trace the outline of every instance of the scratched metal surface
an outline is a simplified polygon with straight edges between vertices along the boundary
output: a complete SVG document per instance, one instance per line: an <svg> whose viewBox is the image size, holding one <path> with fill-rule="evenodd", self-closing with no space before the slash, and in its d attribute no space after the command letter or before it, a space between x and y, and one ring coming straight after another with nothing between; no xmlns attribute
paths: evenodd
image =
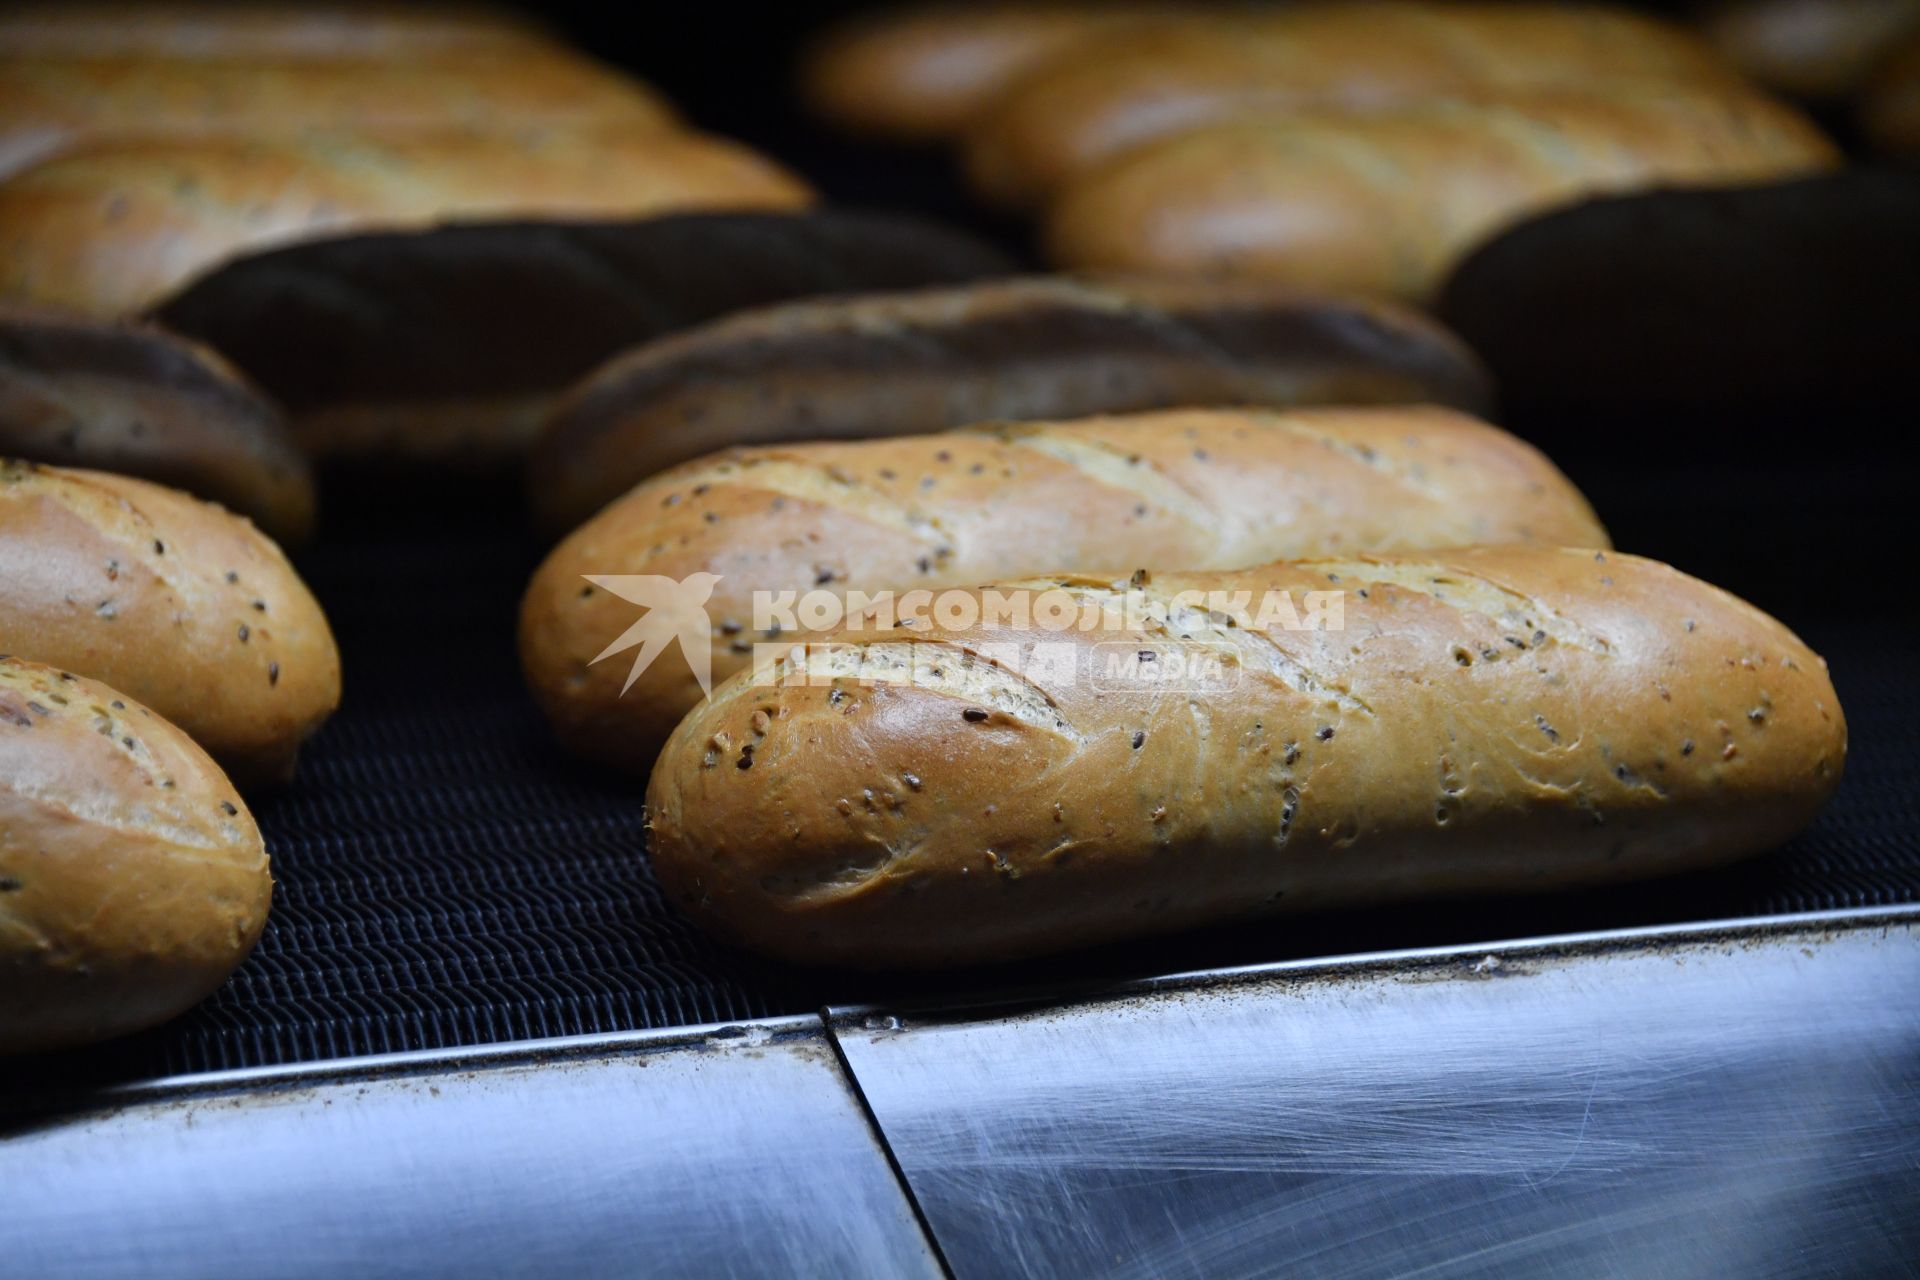
<svg viewBox="0 0 1920 1280"><path fill-rule="evenodd" d="M96 1095L80 1111L0 1122L0 1276L39 1280L122 1276L263 1280L277 1277L494 1276L939 1276L937 1263L816 1018L804 1017L690 1035L615 1036L435 1056L413 1055L287 1070L226 1073Z"/></svg>
<svg viewBox="0 0 1920 1280"><path fill-rule="evenodd" d="M1822 924L1410 954L1147 985L1142 994L1008 1016L930 1014L871 1008L835 1013L842 1049L957 1277L1517 1276L1807 1277L1913 1274L1920 1255L1920 917L1909 911L1828 916Z"/></svg>

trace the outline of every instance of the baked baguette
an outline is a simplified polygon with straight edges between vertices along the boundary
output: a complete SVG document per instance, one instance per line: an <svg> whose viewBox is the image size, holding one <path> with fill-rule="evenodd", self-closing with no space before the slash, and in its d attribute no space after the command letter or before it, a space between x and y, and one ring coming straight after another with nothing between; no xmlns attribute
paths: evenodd
<svg viewBox="0 0 1920 1280"><path fill-rule="evenodd" d="M1485 243L1458 265L1439 296L1438 311L1492 367L1506 409L1527 420L1611 440L1623 421L1723 420L1787 425L1797 434L1810 422L1898 420L1912 399L1914 358L1920 339L1920 173L1854 168L1813 179L1730 191L1663 191L1597 200L1526 221Z"/></svg>
<svg viewBox="0 0 1920 1280"><path fill-rule="evenodd" d="M1277 913L1440 896L1595 885L1712 866L1776 846L1809 821L1839 781L1847 739L1824 663L1779 623L1726 593L1652 561L1594 550L1500 547L1287 563L1241 572L1134 575L1159 619L1089 631L943 626L936 615L908 629L857 631L803 659L812 684L768 688L743 672L681 723L662 753L648 792L654 871L671 898L717 934L797 963L922 967L1011 959L1143 934ZM1342 591L1343 630L1223 626L1179 602L1182 593L1287 591L1305 621L1319 591ZM1196 651L1218 652L1224 688L1200 692L1127 675ZM1065 590L1098 606L1125 594L1130 582L1067 577ZM987 646L1022 646L1026 672L995 660Z"/></svg>
<svg viewBox="0 0 1920 1280"><path fill-rule="evenodd" d="M1702 26L1710 41L1740 70L1768 87L1803 98L1835 98L1856 91L1891 49L1920 27L1920 0L1724 0L1703 15Z"/></svg>
<svg viewBox="0 0 1920 1280"><path fill-rule="evenodd" d="M536 47L400 60L282 61L163 59L135 56L57 59L0 56L0 177L37 160L89 144L155 140L296 137L317 130L361 131L381 137L434 129L613 128L642 131L675 127L678 118L657 92L567 50Z"/></svg>
<svg viewBox="0 0 1920 1280"><path fill-rule="evenodd" d="M1174 272L1208 272L1419 299L1431 296L1455 261L1486 237L1527 215L1584 197L1670 184L1731 186L1822 172L1839 164L1838 152L1797 111L1763 98L1678 101L1541 99L1514 105L1451 103L1374 113L1297 113L1217 125L1143 146L1066 190L1048 220L1046 239L1053 261L1070 268Z"/></svg>
<svg viewBox="0 0 1920 1280"><path fill-rule="evenodd" d="M523 455L558 393L608 358L640 342L740 309L803 296L948 283L1012 273L1012 261L983 242L928 220L822 208L795 213L684 214L631 222L483 223L313 241L232 261L160 304L155 314L165 323L224 352L289 407L304 446L312 453L488 462Z"/></svg>
<svg viewBox="0 0 1920 1280"><path fill-rule="evenodd" d="M356 231L415 229L458 220L521 218L632 218L692 210L793 209L812 202L806 185L765 158L730 142L681 132L560 132L502 135L449 134L385 140L345 135L296 141L237 141L104 146L63 155L0 181L0 296L110 315L143 310L203 273L234 257L308 238Z"/></svg>
<svg viewBox="0 0 1920 1280"><path fill-rule="evenodd" d="M96 321L40 309L0 305L0 456L128 474L192 492L248 516L284 545L302 542L312 531L316 501L312 475L279 410L213 353L151 325Z"/></svg>
<svg viewBox="0 0 1920 1280"><path fill-rule="evenodd" d="M255 4L174 2L157 4L146 0L41 0L0 10L0 55L55 57L139 55L166 58L334 59L417 58L478 48L516 50L533 45L551 47L542 30L523 17L482 5L379 5L352 3Z"/></svg>
<svg viewBox="0 0 1920 1280"><path fill-rule="evenodd" d="M1144 28L1081 43L1039 65L995 101L967 136L967 172L982 196L1008 207L1032 206L1131 147L1253 111L1290 111L1312 106L1372 106L1460 95L1582 91L1598 96L1634 96L1648 91L1739 92L1742 81L1696 34L1646 16L1608 7L1469 3L1442 5L1382 0L1378 3L1301 5L1258 16Z"/></svg>
<svg viewBox="0 0 1920 1280"><path fill-rule="evenodd" d="M681 462L730 445L925 433L992 419L1046 418L1175 406L1434 402L1480 411L1490 396L1473 356L1447 333L1415 313L1370 302L1226 282L1168 280L1095 282L1039 277L859 298L798 302L741 314L643 347L608 364L577 387L549 423L534 454L530 480L536 512L550 531L569 529L641 479Z"/></svg>
<svg viewBox="0 0 1920 1280"><path fill-rule="evenodd" d="M831 31L803 55L799 78L802 95L812 112L851 132L905 142L928 142L949 138L971 123L996 95L1027 69L1084 39L1177 12L1171 5L1070 3L997 5L926 4L863 15Z"/></svg>
<svg viewBox="0 0 1920 1280"><path fill-rule="evenodd" d="M276 546L240 517L176 491L126 477L0 462L0 651L108 682L178 724L244 783L281 781L291 776L299 746L337 706L340 694L339 655L321 608Z"/></svg>
<svg viewBox="0 0 1920 1280"><path fill-rule="evenodd" d="M118 1036L166 1021L209 995L245 959L263 929L273 884L262 838L240 795L214 762L179 729L131 698L101 683L9 657L0 657L0 1054L57 1049Z"/></svg>
<svg viewBox="0 0 1920 1280"><path fill-rule="evenodd" d="M1861 100L1859 112L1861 130L1876 150L1887 155L1901 157L1920 157L1920 38L1915 38L1896 49L1868 85Z"/></svg>
<svg viewBox="0 0 1920 1280"><path fill-rule="evenodd" d="M1583 498L1543 456L1511 435L1457 412L1435 408L1339 409L1278 413L1256 410L1180 410L1044 424L996 424L932 436L728 451L639 484L564 541L537 571L521 608L520 646L528 682L564 745L614 766L643 772L678 721L702 696L692 668L679 652L662 653L628 686L629 657L595 660L636 618L635 606L586 578L604 574L719 575L705 611L713 624L710 674L717 681L749 666L755 643L779 643L786 634L756 628L755 593L931 589L1057 570L1123 570L1142 561L1227 569L1292 556L1515 540L1605 548L1608 539Z"/></svg>

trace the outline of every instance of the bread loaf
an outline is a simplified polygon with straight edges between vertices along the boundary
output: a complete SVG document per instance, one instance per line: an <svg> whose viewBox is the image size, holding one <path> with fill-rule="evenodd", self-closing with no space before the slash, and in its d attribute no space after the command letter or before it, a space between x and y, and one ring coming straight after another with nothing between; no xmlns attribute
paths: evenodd
<svg viewBox="0 0 1920 1280"><path fill-rule="evenodd" d="M61 1048L125 1034L168 1020L207 996L244 960L262 931L273 888L263 841L245 804L215 763L179 729L129 697L101 683L9 657L0 657L0 1054Z"/></svg>
<svg viewBox="0 0 1920 1280"><path fill-rule="evenodd" d="M356 231L420 228L457 220L521 218L634 218L693 210L792 209L812 201L808 187L773 163L735 144L691 134L620 131L609 133L552 132L502 136L451 134L387 140L345 136L274 142L239 141L103 146L63 155L0 181L0 296L110 315L142 310L230 258L307 238Z"/></svg>
<svg viewBox="0 0 1920 1280"><path fill-rule="evenodd" d="M1860 111L1860 129L1876 150L1890 156L1920 157L1920 39L1914 39L1895 50L1869 84L1863 96Z"/></svg>
<svg viewBox="0 0 1920 1280"><path fill-rule="evenodd" d="M924 5L862 16L829 33L802 59L800 89L811 110L841 127L862 134L913 142L945 139L969 124L1000 90L1043 59L1092 36L1177 12L1168 5L1071 3Z"/></svg>
<svg viewBox="0 0 1920 1280"><path fill-rule="evenodd" d="M283 544L298 543L310 534L316 509L313 478L278 409L213 354L151 325L94 321L43 309L0 306L0 455L59 465L104 469L159 482L218 502L250 518Z"/></svg>
<svg viewBox="0 0 1920 1280"><path fill-rule="evenodd" d="M1724 0L1705 13L1702 27L1713 44L1740 70L1769 87L1803 98L1833 98L1855 91L1901 38L1920 29L1920 0Z"/></svg>
<svg viewBox="0 0 1920 1280"><path fill-rule="evenodd" d="M321 608L276 546L241 518L173 490L126 477L0 462L0 651L107 682L179 725L245 783L290 777L299 746L336 707L340 694L339 656Z"/></svg>
<svg viewBox="0 0 1920 1280"><path fill-rule="evenodd" d="M380 5L353 3L254 4L177 2L157 3L142 0L41 0L0 10L0 55L55 57L135 55L170 58L330 59L387 57L412 59L479 48L514 50L547 43L538 28L521 17L481 5Z"/></svg>
<svg viewBox="0 0 1920 1280"><path fill-rule="evenodd" d="M1313 106L1379 106L1446 96L1579 91L1602 97L1678 91L1739 91L1740 80L1696 35L1644 16L1605 7L1474 3L1442 5L1385 0L1378 3L1302 5L1238 19L1145 28L1082 43L1039 65L995 102L968 136L968 174L983 195L1006 206L1033 205L1132 146L1254 111L1291 111Z"/></svg>
<svg viewBox="0 0 1920 1280"><path fill-rule="evenodd" d="M1767 421L1797 437L1809 422L1898 420L1912 400L1914 355L1920 345L1920 173L1853 169L1808 180L1728 191L1663 191L1597 200L1525 221L1482 245L1456 268L1439 297L1439 312L1492 367L1506 407L1519 416L1573 433L1603 432L1609 449L1621 447L1616 427L1627 421L1741 421L1744 435ZM1697 447L1716 448L1707 432Z"/></svg>
<svg viewBox="0 0 1920 1280"><path fill-rule="evenodd" d="M854 631L774 673L810 682L766 687L744 672L683 721L662 753L648 792L654 871L672 900L724 937L787 961L866 966L935 966L1010 959L1149 933L1288 912L1442 896L1598 885L1712 866L1777 846L1810 820L1840 780L1847 734L1824 664L1778 622L1715 588L1647 559L1590 550L1500 547L1284 563L1233 573L1142 573L1128 607L1129 580L1063 577L1061 590L1094 606L1141 611L1088 631L920 620L911 628ZM1287 592L1305 629L1216 622L1216 594L1247 591L1265 613L1268 592ZM1212 668L1176 663L1210 651Z"/></svg>
<svg viewBox="0 0 1920 1280"><path fill-rule="evenodd" d="M1053 261L1071 268L1214 273L1420 299L1431 295L1455 261L1485 237L1528 214L1592 195L1674 184L1727 186L1816 173L1837 165L1835 149L1798 112L1761 98L1676 102L1542 99L1515 105L1451 103L1380 113L1296 113L1210 127L1144 146L1066 190L1048 220L1047 241Z"/></svg>
<svg viewBox="0 0 1920 1280"><path fill-rule="evenodd" d="M679 462L731 445L924 433L991 419L1045 418L1174 406L1435 402L1477 411L1489 394L1472 356L1449 335L1413 313L1368 302L1231 283L1177 280L1088 282L1059 278L1031 278L946 289L790 304L742 314L645 346L610 363L576 388L548 425L532 460L534 506L548 529L568 529L640 480Z"/></svg>
<svg viewBox="0 0 1920 1280"><path fill-rule="evenodd" d="M945 434L859 442L734 450L694 462L639 485L565 540L536 573L521 610L521 652L529 684L565 745L616 767L643 772L702 691L685 656L664 652L629 683L629 658L595 659L636 619L636 606L588 580L590 575L719 576L705 610L712 625L710 674L719 681L750 665L753 645L787 638L756 620L755 593L932 589L1056 570L1123 570L1140 561L1226 568L1292 556L1515 540L1604 548L1607 539L1581 495L1537 452L1512 436L1456 412L1433 408L1295 410L1181 410L1045 424L991 425Z"/></svg>
<svg viewBox="0 0 1920 1280"><path fill-rule="evenodd" d="M948 283L1011 273L1010 260L978 240L926 220L822 208L798 213L686 214L628 222L481 223L313 241L234 260L161 303L156 313L165 323L224 352L290 408L306 448L316 454L484 462L523 455L557 393L615 354L642 341L740 309L803 296Z"/></svg>
<svg viewBox="0 0 1920 1280"><path fill-rule="evenodd" d="M677 117L661 98L645 86L564 50L535 47L406 60L283 61L159 59L137 56L58 59L0 56L0 176L25 168L36 160L93 143L234 138L295 138L317 130L355 130L382 137L433 129L618 128L644 132L674 125Z"/></svg>

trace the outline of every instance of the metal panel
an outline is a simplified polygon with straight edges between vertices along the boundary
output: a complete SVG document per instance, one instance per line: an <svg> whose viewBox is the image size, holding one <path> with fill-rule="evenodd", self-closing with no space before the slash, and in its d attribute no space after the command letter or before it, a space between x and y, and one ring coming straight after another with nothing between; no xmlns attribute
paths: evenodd
<svg viewBox="0 0 1920 1280"><path fill-rule="evenodd" d="M25 1277L178 1276L182 1277L569 1276L939 1276L938 1264L815 1017L686 1034L614 1037L515 1046L513 1050L360 1060L317 1068L191 1077L125 1091L71 1113L14 1120L0 1148L0 1275Z"/></svg>
<svg viewBox="0 0 1920 1280"><path fill-rule="evenodd" d="M1803 1276L1907 1274L1920 1254L1920 920L1910 912L1859 913L1284 966L1144 984L1118 997L1010 1016L929 1015L872 1008L835 1013L842 1048L956 1276Z"/></svg>

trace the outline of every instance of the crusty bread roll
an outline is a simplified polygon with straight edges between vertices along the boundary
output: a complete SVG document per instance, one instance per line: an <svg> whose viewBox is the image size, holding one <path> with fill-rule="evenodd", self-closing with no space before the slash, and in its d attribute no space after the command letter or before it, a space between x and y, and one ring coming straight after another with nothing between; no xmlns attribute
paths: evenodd
<svg viewBox="0 0 1920 1280"><path fill-rule="evenodd" d="M1895 50L1869 84L1860 103L1860 122L1862 131L1876 150L1891 156L1920 157L1920 37Z"/></svg>
<svg viewBox="0 0 1920 1280"><path fill-rule="evenodd" d="M811 110L844 129L872 136L912 142L945 139L971 123L996 94L1027 69L1077 42L1152 18L1165 19L1178 10L1172 5L1087 3L928 4L863 15L831 31L804 55L800 70L800 89Z"/></svg>
<svg viewBox="0 0 1920 1280"><path fill-rule="evenodd" d="M1181 410L1055 423L981 426L953 433L871 441L734 450L692 463L637 486L564 541L536 573L521 609L520 644L527 680L565 745L616 767L644 772L673 727L702 697L694 672L679 652L662 653L628 687L629 656L595 660L637 617L634 605L585 581L590 574L720 575L706 609L712 623L711 674L718 681L751 664L752 645L786 639L755 624L756 592L910 590L1060 571L1124 569L1139 562L1236 567L1292 556L1515 540L1603 548L1608 540L1581 495L1544 457L1514 437L1460 413L1434 408L1294 410Z"/></svg>
<svg viewBox="0 0 1920 1280"><path fill-rule="evenodd" d="M138 56L57 59L0 56L0 177L39 159L89 144L157 140L296 137L318 130L355 130L385 137L418 130L603 127L645 131L675 126L678 118L659 95L633 80L564 49L478 51L429 59L261 62L252 60L156 59Z"/></svg>
<svg viewBox="0 0 1920 1280"><path fill-rule="evenodd" d="M1822 661L1779 623L1722 591L1649 560L1589 550L1498 547L1278 564L1243 572L1135 574L1143 616L1084 631L943 623L936 612L903 629L856 631L775 671L808 682L768 688L743 672L683 721L662 753L648 792L654 871L673 901L724 937L790 962L930 967L1008 959L1166 930L1278 913L1437 896L1595 885L1712 866L1777 846L1810 820L1838 783L1846 749L1844 718ZM1306 593L1338 591L1340 629L1217 622L1212 594L1245 591L1259 609L1283 590L1302 621L1334 621L1332 604ZM1043 579L1095 607L1126 608L1129 579ZM1190 662L1197 652L1217 654L1212 680Z"/></svg>
<svg viewBox="0 0 1920 1280"><path fill-rule="evenodd" d="M1768 87L1803 98L1831 98L1853 92L1904 37L1920 28L1920 0L1722 0L1703 16L1703 28L1711 42L1739 69Z"/></svg>
<svg viewBox="0 0 1920 1280"><path fill-rule="evenodd" d="M1468 3L1447 5L1381 0L1376 3L1304 5L1240 19L1148 27L1081 43L1040 64L996 101L968 135L967 162L970 176L982 195L1005 206L1031 206L1130 147L1244 113L1329 105L1372 106L1475 93L1587 92L1596 96L1633 95L1649 90L1738 91L1741 81L1696 35L1648 17L1607 7Z"/></svg>
<svg viewBox="0 0 1920 1280"><path fill-rule="evenodd" d="M559 133L411 135L394 141L341 135L292 141L236 141L104 146L62 155L0 181L0 297L66 306L86 313L114 315L141 310L230 258L312 237L362 230L419 228L450 221L523 217L630 218L693 210L790 209L812 202L807 185L756 153L719 139L677 132Z"/></svg>
<svg viewBox="0 0 1920 1280"><path fill-rule="evenodd" d="M312 475L278 409L215 354L153 325L98 321L43 309L0 305L0 456L128 474L192 492L248 516L284 545L302 542L312 531L316 500Z"/></svg>
<svg viewBox="0 0 1920 1280"><path fill-rule="evenodd" d="M1070 268L1207 273L1423 299L1436 289L1453 263L1483 238L1526 215L1585 196L1671 184L1734 185L1821 172L1838 164L1838 152L1798 111L1756 96L1664 102L1652 100L1540 99L1514 104L1444 103L1388 112L1293 113L1212 126L1141 147L1066 190L1048 219L1046 240L1054 262Z"/></svg>
<svg viewBox="0 0 1920 1280"><path fill-rule="evenodd" d="M915 217L825 208L781 213L694 213L632 221L479 223L317 240L234 260L159 305L156 316L223 352L288 407L303 446L313 454L480 465L520 460L560 392L607 359L636 344L740 309L806 296L951 283L1013 272L1011 259L972 236Z"/></svg>
<svg viewBox="0 0 1920 1280"><path fill-rule="evenodd" d="M412 59L479 48L512 50L547 43L541 30L523 17L482 5L323 3L306 0L294 4L128 0L32 0L0 10L0 55L55 57L136 55L170 58L334 59L387 57Z"/></svg>
<svg viewBox="0 0 1920 1280"><path fill-rule="evenodd" d="M857 298L802 301L745 313L636 349L587 378L559 408L535 451L530 480L535 510L550 531L569 529L635 483L670 466L730 445L923 433L994 419L1047 418L1176 406L1434 402L1478 411L1487 405L1489 391L1471 354L1446 332L1413 312L1371 302L1220 281L1089 281L1040 277Z"/></svg>
<svg viewBox="0 0 1920 1280"><path fill-rule="evenodd" d="M0 462L0 650L107 682L177 723L243 782L283 780L291 775L299 746L335 708L340 696L340 658L321 608L277 547L242 518L182 493L126 477Z"/></svg>
<svg viewBox="0 0 1920 1280"><path fill-rule="evenodd" d="M125 1034L170 1019L211 993L245 959L263 929L272 891L267 855L258 829L239 794L214 762L179 729L129 697L101 683L10 657L0 657L0 1054L56 1049Z"/></svg>

